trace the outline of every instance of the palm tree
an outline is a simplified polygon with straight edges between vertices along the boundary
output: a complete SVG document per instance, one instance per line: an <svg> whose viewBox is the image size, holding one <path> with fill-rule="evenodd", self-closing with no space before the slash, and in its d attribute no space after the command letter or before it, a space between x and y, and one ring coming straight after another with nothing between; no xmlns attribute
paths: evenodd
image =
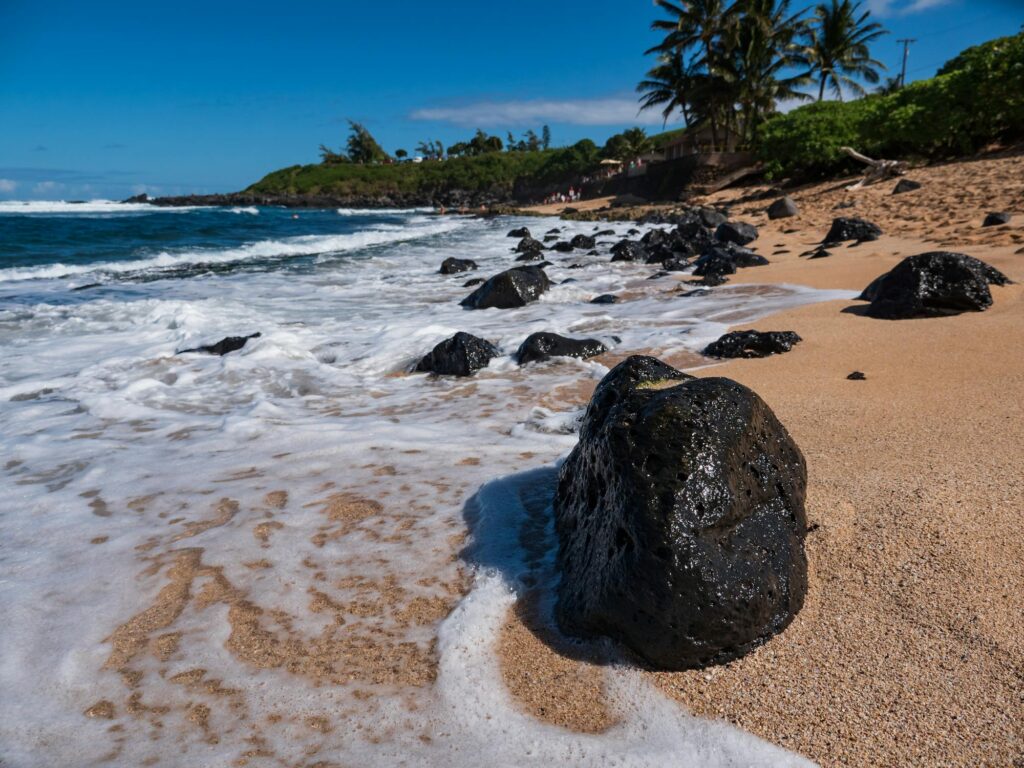
<svg viewBox="0 0 1024 768"><path fill-rule="evenodd" d="M866 91L854 78L860 78L872 84L878 83L880 78L878 70L885 69L884 64L870 57L869 44L887 32L879 23L868 21L871 11L860 12L861 2L848 0L830 0L830 4L820 4L815 8L807 51L813 72L817 74L819 85L818 101L822 100L828 85L841 101L844 87L861 97Z"/></svg>
<svg viewBox="0 0 1024 768"><path fill-rule="evenodd" d="M642 95L640 102L642 111L662 106L663 128L667 123L668 119L676 109L680 110L687 125L691 124L690 106L691 96L691 76L686 70L681 52L661 55L658 64L647 72L646 79L637 84L636 91Z"/></svg>
<svg viewBox="0 0 1024 768"><path fill-rule="evenodd" d="M889 95L894 93L901 88L901 78L898 76L886 77L885 80L874 89L874 93L882 95Z"/></svg>

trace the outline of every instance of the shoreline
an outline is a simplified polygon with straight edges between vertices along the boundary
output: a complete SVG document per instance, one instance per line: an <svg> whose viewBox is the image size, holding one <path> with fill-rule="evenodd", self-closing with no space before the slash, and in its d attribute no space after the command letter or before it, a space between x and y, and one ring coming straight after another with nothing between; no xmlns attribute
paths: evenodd
<svg viewBox="0 0 1024 768"><path fill-rule="evenodd" d="M732 217L757 224L761 236L751 245L772 262L731 276L730 283L788 284L860 290L907 255L945 249L967 253L994 265L1018 284L993 288L994 305L986 312L916 320L876 320L859 313L860 301L830 301L784 311L734 328L796 331L804 340L785 355L690 368L692 375L731 377L761 394L786 426L808 459L808 602L788 629L742 659L723 666L679 673L645 672L645 678L696 715L723 720L826 765L1010 764L1024 751L1024 703L1020 697L1024 627L1018 603L1024 588L1024 548L1018 535L1024 488L1019 468L1024 442L1024 410L1015 394L1024 391L1024 360L1009 351L1024 348L1024 262L1019 214L1008 227L980 228L986 210L1014 210L1024 189L1024 161L1010 156L916 170L908 176L925 183L919 192L891 196L892 181L849 193L833 183L808 187L793 195L802 210L799 217L768 222L763 212L770 200L733 206ZM500 643L505 682L525 710L544 718L544 702L570 698L576 709L561 708L547 720L585 731L607 721L607 700L594 694L593 676L600 666L561 657L517 614L509 613ZM808 260L799 257L823 236L832 215L861 216L882 226L883 238L854 248L836 247L831 258ZM729 204L737 195L734 190L702 199L703 204ZM846 380L855 369L866 373L866 381Z"/></svg>

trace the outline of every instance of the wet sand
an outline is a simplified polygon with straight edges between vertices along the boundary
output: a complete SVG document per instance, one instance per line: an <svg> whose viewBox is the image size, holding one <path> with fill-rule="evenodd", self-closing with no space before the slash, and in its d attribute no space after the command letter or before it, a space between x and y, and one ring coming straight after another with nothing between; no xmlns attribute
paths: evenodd
<svg viewBox="0 0 1024 768"><path fill-rule="evenodd" d="M648 673L653 684L700 716L722 718L825 765L1019 765L1024 758L1024 548L1019 528L1024 502L1024 279L1024 158L1011 156L916 170L908 175L925 187L894 197L892 181L850 193L834 182L795 191L801 216L770 222L762 212L771 200L735 204L731 215L761 227L757 248L772 264L740 271L731 283L787 283L859 290L906 255L941 249L965 252L995 265L1019 285L993 288L994 305L989 311L948 318L894 321L873 320L856 311L863 302L834 301L789 311L741 328L795 331L805 339L790 354L759 360L743 360L694 371L698 376L728 376L753 388L768 402L801 447L808 461L809 591L805 607L785 632L745 658L722 667L682 673ZM606 717L606 702L595 694L592 665L562 657L512 613L500 647L510 688L526 710L544 717L545 702L562 701L553 722L590 731ZM835 248L830 258L810 260L798 256L822 238L833 215L862 216L880 225L887 235L875 243ZM981 229L986 211L1015 212L1009 226ZM708 202L734 201L747 191L722 193ZM864 381L846 380L855 369L867 375ZM523 659L531 660L528 677L521 670Z"/></svg>

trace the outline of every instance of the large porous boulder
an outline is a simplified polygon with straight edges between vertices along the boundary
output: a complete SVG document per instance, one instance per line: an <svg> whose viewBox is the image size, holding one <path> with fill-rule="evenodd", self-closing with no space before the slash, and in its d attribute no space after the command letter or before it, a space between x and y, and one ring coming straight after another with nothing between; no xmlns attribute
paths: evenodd
<svg viewBox="0 0 1024 768"><path fill-rule="evenodd" d="M461 306L471 309L499 308L500 309L521 307L535 300L551 286L550 280L542 268L535 266L522 266L505 271L488 279L475 291L460 302Z"/></svg>
<svg viewBox="0 0 1024 768"><path fill-rule="evenodd" d="M907 257L889 272L876 279L864 290L859 298L870 302L866 313L874 317L892 319L954 315L967 311L983 311L993 304L989 284L1006 285L1010 280L998 270L979 260L964 254L938 251Z"/></svg>
<svg viewBox="0 0 1024 768"><path fill-rule="evenodd" d="M416 367L416 372L429 372L441 375L468 376L487 366L491 359L499 355L498 350L488 341L464 332L459 332L435 346L431 352L422 358Z"/></svg>
<svg viewBox="0 0 1024 768"><path fill-rule="evenodd" d="M758 236L757 228L753 225L745 222L737 221L725 221L716 228L715 233L715 238L723 242L733 243L742 246L754 241Z"/></svg>
<svg viewBox="0 0 1024 768"><path fill-rule="evenodd" d="M645 262L649 256L647 249L642 243L632 240L625 239L617 243L612 247L611 251L613 255L612 261L620 261Z"/></svg>
<svg viewBox="0 0 1024 768"><path fill-rule="evenodd" d="M244 347L249 340L261 337L260 331L246 336L234 336L226 337L215 343L208 345L204 345L194 348L180 350L177 354L192 353L202 353L223 356L231 352L236 351Z"/></svg>
<svg viewBox="0 0 1024 768"><path fill-rule="evenodd" d="M573 248L586 249L591 249L595 247L596 243L595 238L584 234L576 234L570 241L570 243Z"/></svg>
<svg viewBox="0 0 1024 768"><path fill-rule="evenodd" d="M800 451L768 406L751 390L726 378L694 379L653 358L631 357L611 370L596 389L581 425L579 442L561 468L554 507L558 543L557 564L561 573L555 613L560 628L570 635L614 637L656 668L679 670L725 662L745 654L783 629L802 606L807 584L804 550L806 467Z"/></svg>
<svg viewBox="0 0 1024 768"><path fill-rule="evenodd" d="M460 273L465 271L476 270L478 267L477 263L468 259L461 259L450 257L444 260L440 266L439 273L447 275Z"/></svg>
<svg viewBox="0 0 1024 768"><path fill-rule="evenodd" d="M785 196L774 201L767 209L767 214L770 220L792 217L799 214L799 210L795 202L789 196Z"/></svg>
<svg viewBox="0 0 1024 768"><path fill-rule="evenodd" d="M874 241L883 233L877 225L862 219L851 217L839 217L834 219L829 231L822 242L826 244L832 244L852 240L859 242Z"/></svg>
<svg viewBox="0 0 1024 768"><path fill-rule="evenodd" d="M521 365L531 362L543 361L553 357L574 357L583 359L595 356L607 351L607 346L595 339L574 339L547 332L539 332L530 335L520 346L515 355L517 362Z"/></svg>
<svg viewBox="0 0 1024 768"><path fill-rule="evenodd" d="M524 238L532 237L531 236L530 230L524 226L511 230L507 233L507 237Z"/></svg>
<svg viewBox="0 0 1024 768"><path fill-rule="evenodd" d="M778 332L780 331L763 332L751 330L727 333L707 346L702 353L707 356L721 358L759 358L790 351L794 345L803 339L793 331Z"/></svg>

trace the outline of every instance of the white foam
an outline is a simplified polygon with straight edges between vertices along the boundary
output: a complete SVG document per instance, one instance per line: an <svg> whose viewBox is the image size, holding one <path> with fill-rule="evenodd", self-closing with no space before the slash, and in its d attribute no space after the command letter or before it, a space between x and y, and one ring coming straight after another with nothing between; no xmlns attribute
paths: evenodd
<svg viewBox="0 0 1024 768"><path fill-rule="evenodd" d="M229 212L237 214L259 215L259 209L253 205L248 207L233 207L229 209L228 208Z"/></svg>
<svg viewBox="0 0 1024 768"><path fill-rule="evenodd" d="M419 213L432 213L436 209L430 206L424 207L402 208L340 208L336 210L338 214L344 216L392 216Z"/></svg>
<svg viewBox="0 0 1024 768"><path fill-rule="evenodd" d="M195 210L196 206L157 206L146 203L127 203L99 199L88 201L77 202L59 201L0 201L0 214L85 214L108 213L138 213L179 212Z"/></svg>

